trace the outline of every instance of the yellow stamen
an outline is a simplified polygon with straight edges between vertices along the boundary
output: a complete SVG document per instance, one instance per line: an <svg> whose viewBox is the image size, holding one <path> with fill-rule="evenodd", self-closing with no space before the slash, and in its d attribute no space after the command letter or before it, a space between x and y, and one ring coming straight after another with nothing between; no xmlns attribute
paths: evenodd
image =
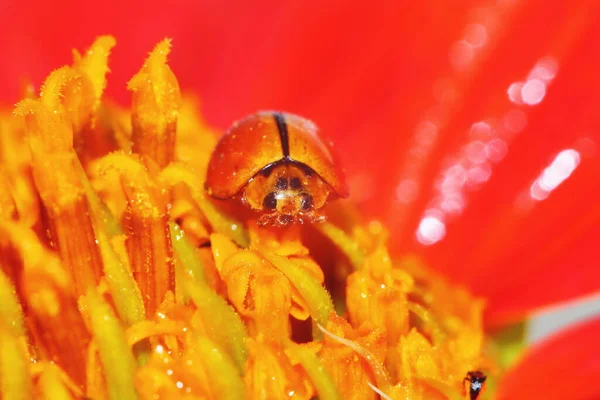
<svg viewBox="0 0 600 400"><path fill-rule="evenodd" d="M186 275L193 280L206 283L207 279L205 273L202 263L195 253L195 248L189 243L180 227L171 220L169 224L172 240L173 249L176 255L176 291L179 302L188 303L189 299L189 293L187 293L185 286Z"/></svg>
<svg viewBox="0 0 600 400"><path fill-rule="evenodd" d="M200 315L199 322L204 331L209 335L209 337L226 349L241 372L247 356L247 351L245 343L245 339L247 335L245 327L239 317L228 304L215 294L205 285L199 282L187 281L187 290L192 300L198 309Z"/></svg>
<svg viewBox="0 0 600 400"><path fill-rule="evenodd" d="M418 257L393 258L388 250L388 232L380 221L363 222L349 201L327 204L328 223L277 228L256 226L259 216L239 207L238 201L216 201L205 195L204 178L218 134L197 115L198 101L191 96L181 96L175 75L166 62L171 41L160 41L129 84L133 99L132 110L122 109L103 99L109 55L116 40L102 35L84 54L74 53L74 65L60 68L48 75L39 97L29 96L15 107L16 119L0 112L0 262L0 398L186 399L276 399L371 400L377 399L436 400L465 398L463 379L467 371L482 369L495 374L493 361L488 358L482 315L484 303L432 273Z"/></svg>
<svg viewBox="0 0 600 400"><path fill-rule="evenodd" d="M32 398L32 391L31 378L28 369L28 362L25 351L19 336L15 335L14 329L11 329L5 326L5 321L0 318L0 392L5 399L26 400Z"/></svg>
<svg viewBox="0 0 600 400"><path fill-rule="evenodd" d="M0 303L3 307L0 307L0 324L16 337L20 337L25 335L25 330L23 324L23 315L22 308L17 295L15 288L3 271L7 267L3 265L0 269Z"/></svg>
<svg viewBox="0 0 600 400"><path fill-rule="evenodd" d="M161 187L153 182L147 168L139 161L132 157L116 153L104 157L97 163L99 169L107 173L116 172L120 178L128 204L125 224L127 229L127 246L133 275L139 286L147 313L151 315L157 310L158 306L164 299L167 292L175 289L174 265L167 211L167 201Z"/></svg>
<svg viewBox="0 0 600 400"><path fill-rule="evenodd" d="M333 303L330 296L323 287L314 280L307 272L296 266L291 262L284 258L275 254L264 254L264 257L268 260L287 277L300 293L307 302L311 314L316 324L325 324L333 310Z"/></svg>
<svg viewBox="0 0 600 400"><path fill-rule="evenodd" d="M95 292L89 291L87 298L89 309L91 326L94 334L94 340L98 347L98 350L105 374L109 397L112 400L123 400L136 399L137 397L134 386L135 361L125 339L124 333L119 321L105 302Z"/></svg>
<svg viewBox="0 0 600 400"><path fill-rule="evenodd" d="M62 381L58 368L54 364L49 364L41 374L38 385L44 399L49 400L70 400L74 398Z"/></svg>
<svg viewBox="0 0 600 400"><path fill-rule="evenodd" d="M205 365L207 366L206 371L210 382L215 394L218 394L218 399L231 400L235 400L245 398L245 391L244 384L234 362L230 359L228 355L209 339L201 336L197 338L195 345L195 351L202 355Z"/></svg>
<svg viewBox="0 0 600 400"><path fill-rule="evenodd" d="M102 263L90 217L90 210L78 177L76 155L73 149L73 133L69 116L61 102L64 88L69 84L81 79L70 67L64 67L53 72L47 79L42 89L39 100L25 100L18 104L15 110L15 114L25 116L27 128L27 139L31 150L34 179L48 215L51 244L59 250L63 262L71 271L76 287L76 292L80 295L97 284L102 272ZM47 174L50 169L53 173Z"/></svg>
<svg viewBox="0 0 600 400"><path fill-rule="evenodd" d="M292 342L288 342L286 349L288 353L299 361L312 381L321 400L341 400L341 397L332 379L319 359L314 353L300 345L295 344Z"/></svg>
<svg viewBox="0 0 600 400"><path fill-rule="evenodd" d="M106 86L106 75L109 70L107 63L110 53L116 42L112 36L100 36L82 56L77 50L73 50L74 63L72 68L79 78L76 84L66 88L73 93L65 93L63 100L64 105L70 115L75 135L74 142L76 142L75 147L82 153L84 143L90 148L92 144L90 138L84 136L92 134L96 123L96 113L101 103L100 99Z"/></svg>
<svg viewBox="0 0 600 400"><path fill-rule="evenodd" d="M155 161L160 167L164 167L174 159L176 126L179 106L181 99L177 79L166 62L171 46L171 39L165 39L157 45L150 54L140 71L128 82L128 87L133 93L132 115L133 135L133 151L139 154L144 155Z"/></svg>

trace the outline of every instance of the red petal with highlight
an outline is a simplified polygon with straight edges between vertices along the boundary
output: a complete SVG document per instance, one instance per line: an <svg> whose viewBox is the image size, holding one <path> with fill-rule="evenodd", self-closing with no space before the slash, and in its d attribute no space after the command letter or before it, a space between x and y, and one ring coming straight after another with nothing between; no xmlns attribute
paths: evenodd
<svg viewBox="0 0 600 400"><path fill-rule="evenodd" d="M600 167L600 120L594 116L600 104L597 94L600 90L600 80L593 76L600 66L600 57L587 57L600 39L600 30L591 26L600 15L595 7L552 9L534 15L535 8L523 10L522 22L532 26L514 24L481 70L460 112L455 114L445 129L440 130L440 145L432 151L419 182L424 192L415 202L407 204L397 201L389 215L400 250L415 251L423 255L430 265L458 281L468 284L474 292L488 299L487 320L491 325L522 319L526 312L539 307L597 291L600 286L600 271L593 267L597 260L595 242L600 235L600 182L597 178ZM538 105L516 105L509 100L506 90L513 82L525 80L533 66L551 56L558 68L556 76L547 86L546 95ZM430 247L424 247L414 238L420 219L430 211L445 224L445 237ZM467 153L470 158L465 161L465 145L490 143L490 139L501 140L507 145L507 157L497 162L481 161L477 153ZM556 167L544 174L562 151L576 152L577 163L562 183L557 184ZM557 187L550 193L538 193L531 187L538 178ZM470 172L482 172L486 181L469 190ZM488 123L492 133L473 132L472 125L480 121ZM448 168L460 166L453 179L465 179L466 183L455 189ZM448 200L447 211L440 214L440 197ZM517 117L522 118L520 131L513 126ZM544 36L536 39L534 33L541 30ZM556 21L550 28L547 21Z"/></svg>
<svg viewBox="0 0 600 400"><path fill-rule="evenodd" d="M600 359L598 355L600 351L600 343L598 339L600 332L600 319L595 319L559 334L529 351L517 365L505 375L499 385L498 400L518 399L571 400L588 400L600 398Z"/></svg>

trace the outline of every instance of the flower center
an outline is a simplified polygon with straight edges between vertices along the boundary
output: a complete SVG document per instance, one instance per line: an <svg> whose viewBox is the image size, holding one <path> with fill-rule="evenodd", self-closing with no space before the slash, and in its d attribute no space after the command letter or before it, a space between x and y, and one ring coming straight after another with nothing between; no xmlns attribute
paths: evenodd
<svg viewBox="0 0 600 400"><path fill-rule="evenodd" d="M4 305L0 315L0 341L7 350L0 352L0 383L7 398L16 393L27 399L32 393L58 393L67 398L246 398L397 399L452 399L477 396L486 378L479 370L489 368L482 324L482 301L436 277L418 258L389 256L386 231L380 222L355 223L353 205L338 203L328 222L280 227L260 226L252 213L232 202L211 200L204 191L204 174L218 136L202 123L192 99L180 95L177 79L166 63L170 41L160 42L128 85L133 97L131 110L123 110L102 100L108 54L115 43L113 37L100 37L83 56L76 53L74 64L52 72L45 82L39 98L22 100L14 111L22 118L0 115L3 131L0 153L7 174L1 176L0 273L0 295ZM259 177L272 180L265 187L256 179L245 193L256 209L276 209L283 198L300 192L309 181L291 165L290 171ZM307 212L323 206L328 192L319 197L295 196L296 208Z"/></svg>

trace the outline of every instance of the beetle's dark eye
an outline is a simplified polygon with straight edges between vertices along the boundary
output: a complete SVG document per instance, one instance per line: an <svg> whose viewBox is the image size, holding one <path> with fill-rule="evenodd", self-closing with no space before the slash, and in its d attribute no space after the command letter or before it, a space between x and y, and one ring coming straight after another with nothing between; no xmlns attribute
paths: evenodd
<svg viewBox="0 0 600 400"><path fill-rule="evenodd" d="M313 198L311 195L304 193L301 202L301 207L303 211L307 211L311 209L313 206Z"/></svg>
<svg viewBox="0 0 600 400"><path fill-rule="evenodd" d="M272 192L265 196L265 197L263 201L263 206L265 209L272 210L276 209L277 205L277 202L276 193Z"/></svg>
<svg viewBox="0 0 600 400"><path fill-rule="evenodd" d="M302 184L299 178L295 177L290 179L290 185L292 189L297 190L301 188Z"/></svg>
<svg viewBox="0 0 600 400"><path fill-rule="evenodd" d="M287 179L283 177L278 177L275 185L276 189L280 190L284 190L287 189L288 185L288 183Z"/></svg>

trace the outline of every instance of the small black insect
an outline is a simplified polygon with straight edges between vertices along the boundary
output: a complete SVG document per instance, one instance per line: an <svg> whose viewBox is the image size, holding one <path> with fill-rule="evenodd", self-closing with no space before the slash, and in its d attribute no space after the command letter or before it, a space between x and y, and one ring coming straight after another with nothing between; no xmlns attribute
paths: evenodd
<svg viewBox="0 0 600 400"><path fill-rule="evenodd" d="M469 371L463 381L463 386L465 381L469 383L469 390L470 400L477 400L483 389L484 384L487 378L487 376L480 371Z"/></svg>

